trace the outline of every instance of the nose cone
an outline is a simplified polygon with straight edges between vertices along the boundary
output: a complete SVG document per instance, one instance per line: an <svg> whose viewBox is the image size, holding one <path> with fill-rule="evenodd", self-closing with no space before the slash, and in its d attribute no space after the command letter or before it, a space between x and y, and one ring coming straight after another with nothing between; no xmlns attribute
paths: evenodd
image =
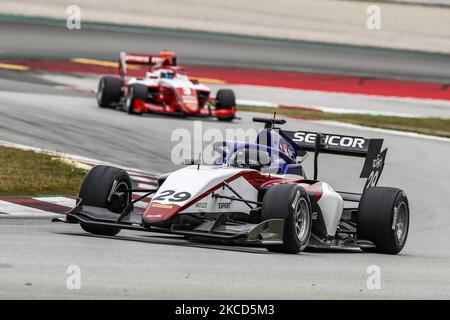
<svg viewBox="0 0 450 320"><path fill-rule="evenodd" d="M180 101L183 106L184 110L185 111L189 113L195 114L199 112L199 107L197 93L195 89L185 88L179 88L177 89L178 97L179 97L181 101Z"/></svg>
<svg viewBox="0 0 450 320"><path fill-rule="evenodd" d="M145 211L143 215L143 221L147 223L166 221L176 214L181 210L181 206L174 204L167 204L152 201L149 205Z"/></svg>
<svg viewBox="0 0 450 320"><path fill-rule="evenodd" d="M227 181L238 175L241 170L229 169L219 169L215 167L205 166L199 166L194 165L180 169L170 174L155 194L152 199L143 216L143 221L147 223L163 222L182 212L192 206L200 200L211 194L215 190L219 188L223 183L223 181Z"/></svg>

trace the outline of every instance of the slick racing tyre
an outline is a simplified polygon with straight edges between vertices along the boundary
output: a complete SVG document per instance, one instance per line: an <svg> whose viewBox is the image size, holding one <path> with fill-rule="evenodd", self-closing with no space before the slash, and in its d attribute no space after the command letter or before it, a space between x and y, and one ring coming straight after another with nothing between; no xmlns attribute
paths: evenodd
<svg viewBox="0 0 450 320"><path fill-rule="evenodd" d="M135 103L137 99L141 100L146 101L148 96L148 89L144 85L138 84L134 84L130 87L128 96L126 100L126 111L130 114L137 114L141 116L142 112L135 110Z"/></svg>
<svg viewBox="0 0 450 320"><path fill-rule="evenodd" d="M99 107L110 107L114 103L118 103L120 99L121 91L121 82L119 78L109 76L105 76L100 79L96 96Z"/></svg>
<svg viewBox="0 0 450 320"><path fill-rule="evenodd" d="M82 200L82 205L99 207L111 210L110 194L121 189L131 189L132 185L131 180L127 172L121 169L115 167L99 165L90 170L84 179L81 187L79 196ZM119 233L120 229L107 227L94 226L82 223L81 226L85 231L95 234L113 236ZM132 200L127 196L126 202L128 203Z"/></svg>
<svg viewBox="0 0 450 320"><path fill-rule="evenodd" d="M220 89L222 90L218 90L216 97L216 108L219 110L224 109L228 110L231 109L236 106L236 102L235 95L233 91L229 89ZM224 121L230 121L234 118L234 114L229 116L218 116L218 119Z"/></svg>
<svg viewBox="0 0 450 320"><path fill-rule="evenodd" d="M269 188L264 195L261 214L262 221L270 219L284 219L283 241L283 245L276 245L266 246L266 249L271 252L288 253L295 254L304 250L308 243L310 237L312 225L312 213L310 200L304 188L295 184L282 184L276 185Z"/></svg>
<svg viewBox="0 0 450 320"><path fill-rule="evenodd" d="M357 220L357 233L358 239L369 240L375 244L376 248L364 248L363 251L390 254L396 254L400 252L405 245L408 233L409 225L409 206L406 194L400 189L388 187L373 187L368 189L363 194L359 206Z"/></svg>

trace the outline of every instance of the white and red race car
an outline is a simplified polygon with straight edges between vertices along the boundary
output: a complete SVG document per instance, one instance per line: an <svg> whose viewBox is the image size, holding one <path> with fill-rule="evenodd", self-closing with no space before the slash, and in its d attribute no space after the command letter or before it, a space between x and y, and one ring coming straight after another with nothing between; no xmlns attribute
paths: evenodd
<svg viewBox="0 0 450 320"><path fill-rule="evenodd" d="M122 229L167 233L203 240L259 245L276 252L299 253L307 247L332 248L360 248L366 251L395 254L401 251L406 242L409 226L409 205L405 192L397 188L376 186L384 165L387 149L381 151L383 139L376 139L299 131L286 131L275 128L275 124L284 124L285 120L256 118L253 121L265 123L265 128L259 132L256 143L228 141L218 141L213 145L219 156L213 165L194 164L160 177L156 188L145 190L132 188L132 183L127 172L118 168L106 166L97 166L90 170L83 182L77 206L67 214L65 222L79 223L83 229L94 234L114 236ZM317 160L319 153L364 157L365 161L361 176L367 179L363 194L335 191L331 185L317 179ZM304 156L308 152L314 152L315 170L313 178L307 178L298 158ZM133 209L133 204L150 194L154 195L143 213ZM148 193L135 199L138 192Z"/></svg>
<svg viewBox="0 0 450 320"><path fill-rule="evenodd" d="M128 54L121 52L119 62L119 77L105 76L100 79L97 94L97 102L100 107L114 107L126 111L130 114L140 114L148 112L181 115L214 117L220 120L229 121L235 119L236 107L236 99L233 91L229 89L219 89L214 100L211 96L211 89L194 79L190 79L186 73L186 69L177 65L177 58L173 52L161 52L157 55L146 55ZM127 77L127 65L136 65L145 66L146 70L142 77Z"/></svg>

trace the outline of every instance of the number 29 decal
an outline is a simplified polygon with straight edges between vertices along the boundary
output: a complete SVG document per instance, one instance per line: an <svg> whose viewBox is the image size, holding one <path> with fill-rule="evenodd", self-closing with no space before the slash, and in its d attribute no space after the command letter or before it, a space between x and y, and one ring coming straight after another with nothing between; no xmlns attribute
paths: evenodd
<svg viewBox="0 0 450 320"><path fill-rule="evenodd" d="M152 201L157 201L157 200L161 201L178 202L182 202L188 200L191 196L192 195L188 192L177 192L174 190L165 190L160 193L160 195L152 199Z"/></svg>

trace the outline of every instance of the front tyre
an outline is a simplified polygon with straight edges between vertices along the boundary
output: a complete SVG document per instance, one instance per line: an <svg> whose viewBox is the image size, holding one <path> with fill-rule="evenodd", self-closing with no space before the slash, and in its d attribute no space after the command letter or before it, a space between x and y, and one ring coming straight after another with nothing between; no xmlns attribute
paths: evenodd
<svg viewBox="0 0 450 320"><path fill-rule="evenodd" d="M373 187L368 189L363 194L359 206L357 220L357 233L358 239L368 240L374 243L376 247L363 249L364 251L388 254L397 254L402 250L406 242L409 228L409 206L407 197L404 191L396 188L384 187Z"/></svg>
<svg viewBox="0 0 450 320"><path fill-rule="evenodd" d="M134 84L130 86L128 95L126 101L126 111L130 114L134 114L141 115L142 113L141 111L137 111L135 107L135 104L137 100L141 100L145 102L147 100L148 96L148 88L141 84Z"/></svg>
<svg viewBox="0 0 450 320"><path fill-rule="evenodd" d="M100 79L96 95L98 106L103 108L106 107L111 107L112 104L119 102L121 94L121 80L118 78L109 76L105 76Z"/></svg>
<svg viewBox="0 0 450 320"><path fill-rule="evenodd" d="M230 110L234 107L236 106L236 100L235 95L233 91L229 89L219 89L216 95L216 109L219 110ZM230 115L222 116L218 116L218 120L225 121L229 121L233 120L234 116L234 114Z"/></svg>
<svg viewBox="0 0 450 320"><path fill-rule="evenodd" d="M312 222L312 213L310 199L305 189L298 185L294 184L281 184L270 187L266 192L264 196L261 214L262 221L270 219L283 219L285 222L283 232L283 244L267 246L267 250L273 252L296 254L304 250L308 243L311 234Z"/></svg>
<svg viewBox="0 0 450 320"><path fill-rule="evenodd" d="M90 170L84 179L81 187L79 196L82 200L82 205L105 208L112 211L110 195L114 192L121 189L131 189L132 185L131 180L127 172L118 168L110 166L98 165ZM120 228L114 228L97 226L93 226L88 224L80 223L83 230L98 235L103 235L112 236L116 235L120 232ZM122 207L126 206L131 200L128 196ZM121 212L115 212L119 214Z"/></svg>

